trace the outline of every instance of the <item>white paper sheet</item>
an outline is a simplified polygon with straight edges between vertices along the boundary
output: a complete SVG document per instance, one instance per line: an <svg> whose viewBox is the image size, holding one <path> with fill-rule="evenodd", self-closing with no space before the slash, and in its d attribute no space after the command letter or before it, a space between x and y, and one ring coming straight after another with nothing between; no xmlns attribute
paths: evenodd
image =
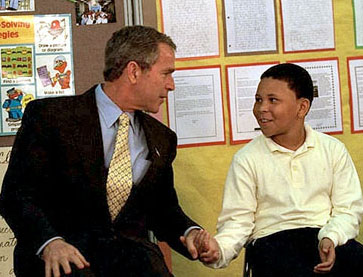
<svg viewBox="0 0 363 277"><path fill-rule="evenodd" d="M282 14L284 45L284 51L286 52L315 50L326 49L335 49L334 32L333 5L332 0L281 0Z"/></svg>
<svg viewBox="0 0 363 277"><path fill-rule="evenodd" d="M352 107L351 105L352 125L352 131L354 132L363 131L363 58L361 59L348 60L349 74L350 78L351 98Z"/></svg>
<svg viewBox="0 0 363 277"><path fill-rule="evenodd" d="M224 143L225 139L224 134L224 124L220 73L220 67L215 68L191 69L185 69L177 70L174 74L176 90L169 93L168 100L168 106L169 122L170 128L176 132L178 137L178 145L209 144L219 144Z"/></svg>
<svg viewBox="0 0 363 277"><path fill-rule="evenodd" d="M252 139L261 133L259 126L253 114L253 107L255 100L255 95L260 79L261 74L270 67L275 64L262 64L260 65L253 65L231 66L227 68L228 78L228 95L230 111L231 130L231 143L243 142Z"/></svg>
<svg viewBox="0 0 363 277"><path fill-rule="evenodd" d="M308 71L312 78L314 87L314 99L310 110L305 121L311 125L313 129L323 132L330 133L339 133L343 131L342 125L341 106L341 97L339 77L338 62L337 60L321 60L323 61L300 62L294 62L303 67Z"/></svg>
<svg viewBox="0 0 363 277"><path fill-rule="evenodd" d="M354 23L355 28L355 32L356 46L359 47L363 47L363 0L353 0L354 15L355 25Z"/></svg>
<svg viewBox="0 0 363 277"><path fill-rule="evenodd" d="M277 51L276 36L276 30L275 11L274 0L224 0L225 18L226 25L227 45L226 49L227 53L261 52L264 51Z"/></svg>
<svg viewBox="0 0 363 277"><path fill-rule="evenodd" d="M171 37L177 46L176 58L206 57L207 56L219 56L218 25L217 17L216 0L201 0L197 1L191 0L180 0L176 1L172 0L162 0L161 4L164 28L164 32Z"/></svg>

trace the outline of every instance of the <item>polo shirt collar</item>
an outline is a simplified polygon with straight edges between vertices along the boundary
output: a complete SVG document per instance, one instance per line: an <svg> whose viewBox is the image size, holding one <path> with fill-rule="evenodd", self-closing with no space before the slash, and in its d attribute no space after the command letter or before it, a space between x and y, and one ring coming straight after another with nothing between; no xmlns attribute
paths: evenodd
<svg viewBox="0 0 363 277"><path fill-rule="evenodd" d="M295 151L286 148L278 144L271 139L263 135L262 135L268 148L271 152L277 152L275 151L282 152L296 153L305 151L309 148L314 148L316 143L314 134L312 129L311 126L306 123L304 125L306 136L304 143Z"/></svg>

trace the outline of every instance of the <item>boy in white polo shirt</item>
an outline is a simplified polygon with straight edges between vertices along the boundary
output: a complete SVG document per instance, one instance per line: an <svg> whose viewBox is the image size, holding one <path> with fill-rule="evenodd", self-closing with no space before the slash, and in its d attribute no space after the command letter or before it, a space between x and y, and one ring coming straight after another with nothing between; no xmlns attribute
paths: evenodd
<svg viewBox="0 0 363 277"><path fill-rule="evenodd" d="M249 143L235 154L226 179L222 210L218 219L217 235L213 238L205 231L195 240L199 241L200 260L210 267L218 268L227 266L239 253L244 246L247 248L248 260L254 277L276 276L309 277L324 273L328 276L363 276L363 246L354 239L358 234L363 212L363 203L360 182L352 160L343 143L328 135L317 132L304 122L313 100L313 86L311 78L307 71L299 66L287 63L274 66L263 73L256 94L253 112L261 128L263 134Z"/></svg>

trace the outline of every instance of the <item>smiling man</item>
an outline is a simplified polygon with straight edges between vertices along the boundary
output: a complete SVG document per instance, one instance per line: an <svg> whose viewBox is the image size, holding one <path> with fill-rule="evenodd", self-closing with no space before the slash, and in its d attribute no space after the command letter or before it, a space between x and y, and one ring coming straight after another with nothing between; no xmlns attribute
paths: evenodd
<svg viewBox="0 0 363 277"><path fill-rule="evenodd" d="M272 67L263 73L256 93L253 111L263 134L254 139L235 154L226 179L222 210L218 219L217 234L214 239L203 231L196 238L201 259L206 265L216 268L225 267L238 255L243 247L247 247L248 261L254 277L308 277L323 274L327 276L363 276L363 246L354 239L358 234L363 212L363 203L360 182L352 160L345 147L340 141L328 135L315 131L304 121L313 100L313 87L311 78L307 71L298 65L290 64L280 64Z"/></svg>
<svg viewBox="0 0 363 277"><path fill-rule="evenodd" d="M149 241L149 231L153 231L158 241L165 241L176 250L190 259L196 259L198 255L193 240L200 229L195 222L186 216L179 205L174 185L172 163L175 157L177 141L176 134L164 125L145 112L155 113L166 98L169 91L174 89L173 73L175 69L175 45L169 37L149 27L133 26L116 31L106 45L105 56L104 83L95 86L81 95L37 100L30 102L26 109L20 130L17 134L7 172L4 179L0 201L1 213L12 229L17 239L14 257L15 276L50 276L145 277L161 277L172 276L164 262L163 256L157 245Z"/></svg>

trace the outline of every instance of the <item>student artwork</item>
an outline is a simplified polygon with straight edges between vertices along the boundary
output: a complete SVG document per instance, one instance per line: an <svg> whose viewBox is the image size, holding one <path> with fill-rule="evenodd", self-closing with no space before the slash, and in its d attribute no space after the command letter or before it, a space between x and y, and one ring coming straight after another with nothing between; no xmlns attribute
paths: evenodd
<svg viewBox="0 0 363 277"><path fill-rule="evenodd" d="M74 87L73 66L71 34L70 15L61 15L19 16L0 16L0 24L1 28L0 37L0 52L1 77L0 82L1 88L0 99L2 111L0 114L0 135L11 135L16 133L20 126L24 110L27 104L31 101L37 98L65 95L71 95L75 94Z"/></svg>
<svg viewBox="0 0 363 277"><path fill-rule="evenodd" d="M100 0L75 0L76 13L77 17L76 16L77 25L86 25L103 24L116 22L115 9L115 5L114 0L106 0L108 1Z"/></svg>
<svg viewBox="0 0 363 277"><path fill-rule="evenodd" d="M0 12L17 12L32 11L36 10L34 8L34 0L0 0Z"/></svg>

